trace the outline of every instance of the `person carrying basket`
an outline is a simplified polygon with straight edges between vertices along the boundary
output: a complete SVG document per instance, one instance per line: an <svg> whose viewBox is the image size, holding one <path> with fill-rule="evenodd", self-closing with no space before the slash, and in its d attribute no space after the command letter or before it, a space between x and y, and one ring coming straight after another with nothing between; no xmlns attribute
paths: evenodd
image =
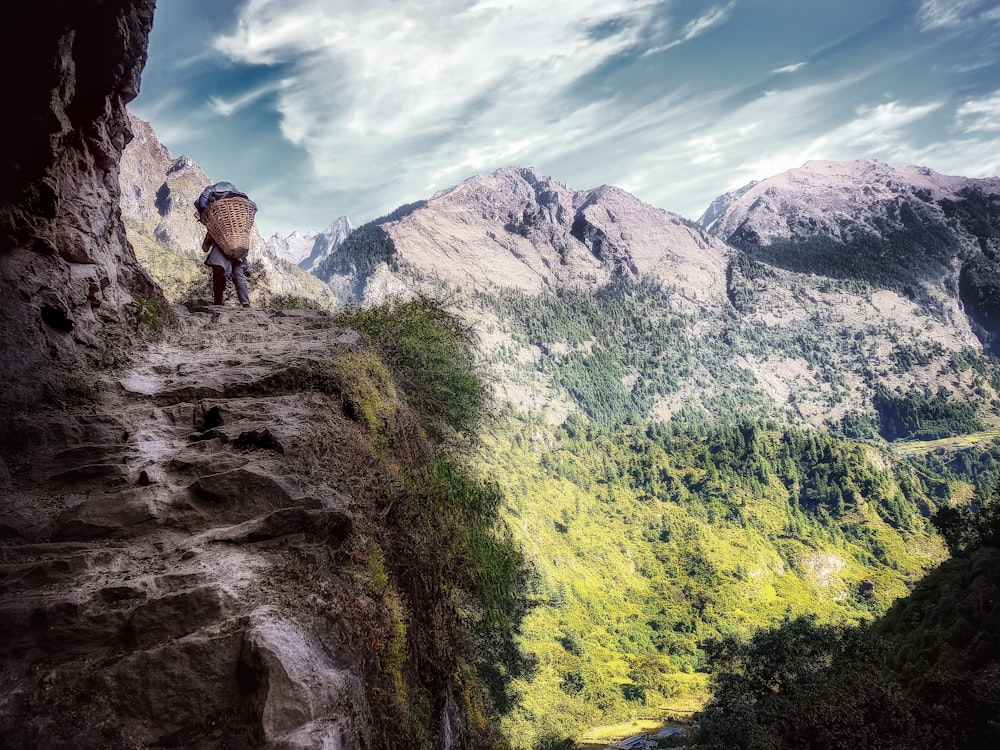
<svg viewBox="0 0 1000 750"><path fill-rule="evenodd" d="M224 305L224 295L227 278L232 280L240 305L245 308L250 308L249 295L244 272L257 205L247 195L239 191L232 183L220 182L206 187L196 202L197 218L207 229L202 245L202 251L209 253L204 264L212 268L214 305Z"/></svg>

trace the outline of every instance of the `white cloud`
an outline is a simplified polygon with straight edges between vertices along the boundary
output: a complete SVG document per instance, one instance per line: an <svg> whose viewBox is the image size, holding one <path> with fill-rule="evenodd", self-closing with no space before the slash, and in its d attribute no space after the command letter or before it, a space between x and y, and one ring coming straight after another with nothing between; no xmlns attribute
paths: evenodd
<svg viewBox="0 0 1000 750"><path fill-rule="evenodd" d="M994 0L925 0L918 12L917 17L922 29L926 31L942 29L956 29L965 28L984 21L988 22L1000 20L1000 10Z"/></svg>
<svg viewBox="0 0 1000 750"><path fill-rule="evenodd" d="M1000 175L1000 135L990 138L970 138L935 142L912 150L905 159L906 163L931 166L940 173L970 177L995 177Z"/></svg>
<svg viewBox="0 0 1000 750"><path fill-rule="evenodd" d="M845 110L830 103L846 103L865 81L866 74L854 74L830 81L768 91L718 117L712 116L719 108L697 98L687 102L690 108L680 113L664 107L659 124L647 125L645 133L670 132L674 137L667 142L650 139L650 150L642 155L641 167L628 174L642 199L693 218L698 216L718 194L802 165L807 161L817 159L848 160L872 157L899 164L923 163L915 146L914 129L944 105L939 101L912 103L897 101L860 105ZM931 161L928 165L939 170L939 162Z"/></svg>
<svg viewBox="0 0 1000 750"><path fill-rule="evenodd" d="M956 116L962 130L967 133L990 131L1000 131L1000 89L985 99L967 101L957 109Z"/></svg>
<svg viewBox="0 0 1000 750"><path fill-rule="evenodd" d="M544 4L529 0L432 0L426 3L401 3L390 0L355 0L339 3L334 13L326 0L250 0L232 34L216 40L217 49L234 60L254 64L282 64L291 67L276 97L284 137L308 151L318 180L332 186L362 189L401 180L415 180L456 164L491 166L494 159L521 161L544 140L555 140L552 127L573 117L555 101L586 74L638 44L655 21L659 0L555 0ZM246 103L241 100L214 102L217 109L225 114Z"/></svg>
<svg viewBox="0 0 1000 750"><path fill-rule="evenodd" d="M792 73L802 68L807 65L807 61L802 61L796 63L777 68L770 71L774 74L781 74Z"/></svg>
<svg viewBox="0 0 1000 750"><path fill-rule="evenodd" d="M736 5L735 0L726 5L711 8L708 12L685 25L682 36L682 41L687 41L696 37L711 28L718 25L726 20Z"/></svg>
<svg viewBox="0 0 1000 750"><path fill-rule="evenodd" d="M944 102L932 102L925 104L908 106L895 101L870 106L860 106L854 111L858 117L829 134L835 141L853 147L861 146L879 152L896 148L903 129L917 122L941 107Z"/></svg>
<svg viewBox="0 0 1000 750"><path fill-rule="evenodd" d="M733 0L726 5L711 7L707 12L687 23L682 29L679 37L667 43L647 49L643 54L649 56L659 53L689 41L702 34L706 31L727 21L737 4L737 0Z"/></svg>
<svg viewBox="0 0 1000 750"><path fill-rule="evenodd" d="M209 106L216 113L224 117L228 117L254 103L266 95L276 92L282 87L281 83L270 83L252 90L238 97L230 99L214 96L209 97Z"/></svg>

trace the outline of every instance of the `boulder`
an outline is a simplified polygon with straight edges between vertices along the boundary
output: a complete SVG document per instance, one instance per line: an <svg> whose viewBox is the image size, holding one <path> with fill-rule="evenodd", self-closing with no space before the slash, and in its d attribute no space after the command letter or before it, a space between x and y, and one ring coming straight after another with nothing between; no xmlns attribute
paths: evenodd
<svg viewBox="0 0 1000 750"><path fill-rule="evenodd" d="M109 611L101 607L92 607L75 597L33 596L5 603L0 609L0 631L5 635L0 641L0 656L19 657L31 652L37 661L63 661L75 658L92 658L105 656L120 645L126 614L119 611Z"/></svg>
<svg viewBox="0 0 1000 750"><path fill-rule="evenodd" d="M237 711L243 695L238 674L239 657L243 639L240 631L232 632L199 632L167 643L161 646L127 655L106 669L96 673L90 682L88 695L95 698L95 719L107 717L138 746L159 745L162 740L185 728L208 727L221 716ZM232 747L252 747L252 743L242 741L237 737L230 737Z"/></svg>
<svg viewBox="0 0 1000 750"><path fill-rule="evenodd" d="M230 527L208 530L199 540L204 541L250 543L264 541L295 533L317 531L326 534L331 541L340 542L349 535L352 529L352 523L349 517L340 511L326 510L313 510L300 507L293 507L280 509L263 517L254 519Z"/></svg>
<svg viewBox="0 0 1000 750"><path fill-rule="evenodd" d="M140 525L152 520L154 516L144 488L133 488L114 495L92 497L75 506L64 511L57 516L52 525L51 538L56 540L65 541L81 540L121 534L131 527Z"/></svg>
<svg viewBox="0 0 1000 750"><path fill-rule="evenodd" d="M0 567L0 592L16 592L36 589L71 580L89 567L89 554L75 554L70 556Z"/></svg>
<svg viewBox="0 0 1000 750"><path fill-rule="evenodd" d="M250 697L250 706L259 719L260 738L268 747L306 750L310 748L341 749L372 746L368 730L372 722L362 683L357 674L336 667L327 656L327 648L298 624L284 617L274 607L265 607L252 612L251 619L255 622L246 637L241 658L242 667L255 688Z"/></svg>

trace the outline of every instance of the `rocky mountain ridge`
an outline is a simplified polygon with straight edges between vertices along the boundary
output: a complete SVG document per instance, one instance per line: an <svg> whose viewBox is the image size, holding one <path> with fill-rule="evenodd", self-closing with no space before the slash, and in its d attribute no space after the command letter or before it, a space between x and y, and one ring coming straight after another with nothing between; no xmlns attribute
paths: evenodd
<svg viewBox="0 0 1000 750"><path fill-rule="evenodd" d="M827 189L854 212L853 230L827 199L823 225L841 254L817 246L814 265L791 265L778 251L765 255L723 232L743 206L766 206L778 189L767 180L718 199L711 233L610 186L577 192L529 168L509 167L464 182L360 228L315 271L342 295L352 289L356 298L371 303L415 289L447 294L481 328L485 357L496 365L504 392L519 404L553 410L552 419L561 420L575 399L556 384L563 368L577 357L587 361L609 349L631 362L620 373L624 398L649 402L636 388L653 391L651 413L663 418L688 408L733 419L750 402L777 415L818 425L856 413L876 419L873 399L879 387L969 393L978 377L954 363L956 357L982 357L983 326L965 296L955 293L963 282L951 268L952 247L991 247L990 229L969 234L970 222L946 216L945 209L964 187L991 190L994 182L941 177L920 168L899 172L873 162L809 165L806 176L784 178L803 192L803 202L820 204L814 193ZM554 326L526 331L522 313L511 315L511 299L526 296L518 308L553 307L547 315L579 316L564 309L573 296L597 298L622 285L658 288L634 314L636 321L684 333L670 338L651 371L643 362L646 333L607 338L609 310L591 312L595 317L579 320L572 336ZM886 205L897 205L894 221L909 234L895 236L893 261L860 279L820 265L826 257L858 271L854 236L874 236L858 227L890 226ZM776 204L766 212L774 242L796 243L788 229L789 209ZM937 259L939 274L933 284L922 283L923 258ZM992 422L994 391L987 386L975 399ZM902 195L924 196L924 209L903 208ZM976 207L957 205L952 214L973 215ZM881 183L877 190L858 180Z"/></svg>
<svg viewBox="0 0 1000 750"><path fill-rule="evenodd" d="M874 160L849 162L813 162L744 188L706 228L710 233L734 245L753 258L781 268L862 283L901 292L907 297L927 303L938 297L955 309L957 317L966 317L985 346L995 345L1000 317L1000 178L975 179L943 175L924 167L893 168Z"/></svg>
<svg viewBox="0 0 1000 750"><path fill-rule="evenodd" d="M718 305L728 249L680 216L649 206L619 188L604 186L585 191L572 190L530 168L508 167L486 176L471 178L448 190L441 191L419 208L396 220L381 224L395 245L399 261L443 281L468 289L516 289L530 293L601 287L615 278L652 278L676 286L685 299Z"/></svg>
<svg viewBox="0 0 1000 750"><path fill-rule="evenodd" d="M895 168L874 160L859 160L850 162L810 161L800 167L760 181L753 182L734 192L718 198L700 220L708 232L728 241L764 244L791 236L824 234L848 243L862 232L880 235L888 229L879 221L893 218L890 206L899 205L900 200L913 198L931 208L944 224L946 218L940 206L941 200L958 200L961 192L972 190L988 194L1000 194L1000 178L981 179L942 175L926 167L914 166Z"/></svg>

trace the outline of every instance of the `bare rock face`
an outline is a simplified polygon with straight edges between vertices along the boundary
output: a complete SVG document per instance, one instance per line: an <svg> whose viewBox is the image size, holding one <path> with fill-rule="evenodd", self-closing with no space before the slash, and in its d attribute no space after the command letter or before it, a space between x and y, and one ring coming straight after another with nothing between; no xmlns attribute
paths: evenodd
<svg viewBox="0 0 1000 750"><path fill-rule="evenodd" d="M578 192L540 174L532 168L506 167L484 177L474 177L431 198L425 205L400 219L381 225L393 240L399 260L446 281L468 288L517 288L530 293L600 286L618 277L651 277L668 283L681 282L685 296L716 301L723 299L727 247L680 217L648 205L623 190L608 186Z"/></svg>
<svg viewBox="0 0 1000 750"><path fill-rule="evenodd" d="M129 342L128 313L133 294L149 297L159 293L130 250L119 214L118 159L131 136L124 105L136 95L153 13L153 0L107 0L99 3L17 4L4 8L2 48L8 70L18 72L7 79L8 97L17 115L7 118L0 177L0 377L0 405L32 403L66 389L65 371L117 360Z"/></svg>
<svg viewBox="0 0 1000 750"><path fill-rule="evenodd" d="M213 182L197 164L185 155L174 158L166 147L159 142L150 124L129 113L129 124L135 136L124 151L121 163L120 183L122 198L122 213L126 220L143 229L160 242L177 250L199 250L205 234L204 227L195 220L194 202L206 186Z"/></svg>

